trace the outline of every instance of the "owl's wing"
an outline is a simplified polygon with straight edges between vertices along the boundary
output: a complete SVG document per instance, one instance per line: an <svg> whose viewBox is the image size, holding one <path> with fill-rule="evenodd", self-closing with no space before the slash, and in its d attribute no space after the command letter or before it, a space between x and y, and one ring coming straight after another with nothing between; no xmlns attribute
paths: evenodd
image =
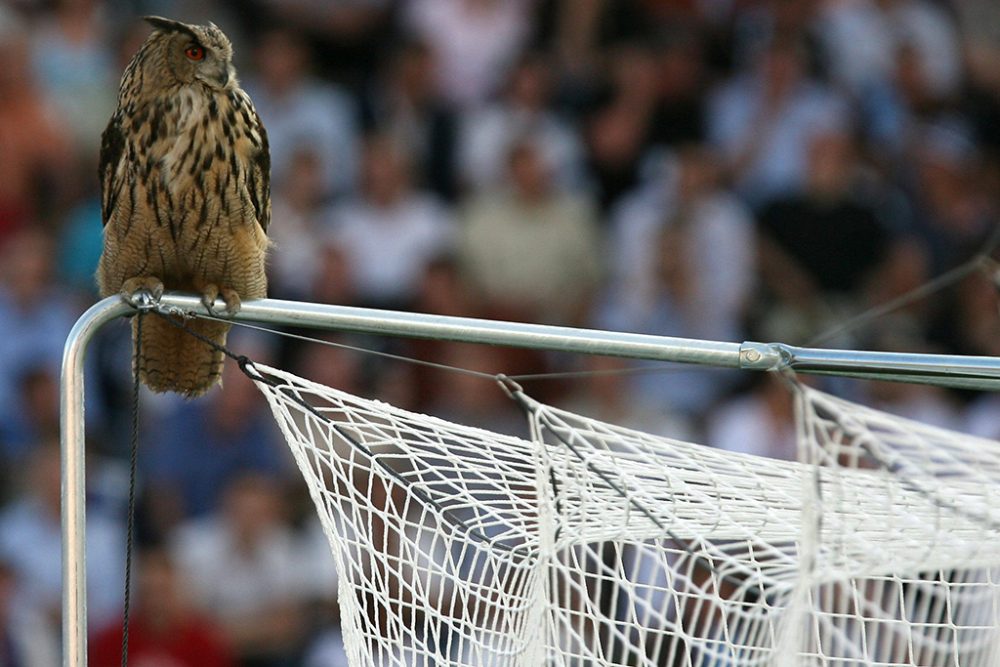
<svg viewBox="0 0 1000 667"><path fill-rule="evenodd" d="M260 139L259 149L251 163L248 181L249 195L256 214L257 220L264 232L268 232L271 216L270 181L270 157L267 133L257 113L251 107L251 115Z"/></svg>
<svg viewBox="0 0 1000 667"><path fill-rule="evenodd" d="M124 179L115 179L125 152L125 140L122 132L120 116L116 113L112 117L102 136L102 140L100 152L99 171L102 193L102 223L107 224L116 205L124 184Z"/></svg>

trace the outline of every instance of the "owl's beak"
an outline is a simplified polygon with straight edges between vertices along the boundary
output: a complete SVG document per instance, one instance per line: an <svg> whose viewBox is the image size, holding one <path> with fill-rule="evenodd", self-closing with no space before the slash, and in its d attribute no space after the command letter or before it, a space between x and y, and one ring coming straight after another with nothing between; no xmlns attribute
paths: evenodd
<svg viewBox="0 0 1000 667"><path fill-rule="evenodd" d="M208 85L214 88L223 89L227 87L233 79L233 74L232 67L223 64L221 67L206 68L195 76Z"/></svg>
<svg viewBox="0 0 1000 667"><path fill-rule="evenodd" d="M218 83L220 88L225 88L229 83L231 79L231 73L229 67L225 67L218 74L216 79Z"/></svg>

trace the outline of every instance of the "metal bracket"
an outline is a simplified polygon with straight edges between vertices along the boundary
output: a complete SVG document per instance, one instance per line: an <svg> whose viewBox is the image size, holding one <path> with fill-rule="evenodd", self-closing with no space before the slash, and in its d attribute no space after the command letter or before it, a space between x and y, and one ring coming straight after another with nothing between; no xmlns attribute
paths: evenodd
<svg viewBox="0 0 1000 667"><path fill-rule="evenodd" d="M140 289L129 295L123 295L123 300L134 308L140 312L146 312L157 309L159 303L159 299L153 293L146 289Z"/></svg>
<svg viewBox="0 0 1000 667"><path fill-rule="evenodd" d="M739 351L739 368L750 370L778 370L789 365L791 360L791 356L782 344L752 342L748 341L741 344Z"/></svg>

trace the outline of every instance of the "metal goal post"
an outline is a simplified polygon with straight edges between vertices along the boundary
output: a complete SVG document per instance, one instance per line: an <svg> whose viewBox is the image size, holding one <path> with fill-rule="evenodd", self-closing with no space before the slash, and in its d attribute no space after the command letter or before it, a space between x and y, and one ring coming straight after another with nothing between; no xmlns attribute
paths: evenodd
<svg viewBox="0 0 1000 667"><path fill-rule="evenodd" d="M929 384L970 389L1000 390L1000 358L836 350L795 347L778 343L732 343L403 312L270 299L243 302L241 311L231 319L238 321L400 337L432 339L669 362L677 362L754 370L791 369L797 373L822 374ZM108 323L136 312L134 306L119 297L109 297L93 305L79 318L66 340L61 374L60 407L61 418L62 514L61 518L63 585L62 610L63 666L68 667L86 666L87 632L85 554L84 360L90 340ZM197 296L168 292L160 299L159 309L189 317L209 314ZM217 313L225 307L220 300Z"/></svg>

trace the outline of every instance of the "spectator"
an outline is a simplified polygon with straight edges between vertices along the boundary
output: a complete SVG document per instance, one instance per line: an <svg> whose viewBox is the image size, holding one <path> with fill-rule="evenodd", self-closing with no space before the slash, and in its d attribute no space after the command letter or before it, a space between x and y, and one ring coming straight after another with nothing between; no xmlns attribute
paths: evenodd
<svg viewBox="0 0 1000 667"><path fill-rule="evenodd" d="M589 119L586 135L589 149L589 164L603 209L610 210L647 177L663 150L704 141L707 73L702 38L697 29L685 24L667 30L654 40L623 44L613 49L610 70L610 99L599 106Z"/></svg>
<svg viewBox="0 0 1000 667"><path fill-rule="evenodd" d="M115 67L115 55L110 37L111 27L103 18L102 3L97 0L60 0L52 13L41 20L33 32L32 59L35 74L41 90L55 105L61 118L65 120L63 127L71 133L78 151L89 156L96 155L100 145L100 136L115 107L118 73Z"/></svg>
<svg viewBox="0 0 1000 667"><path fill-rule="evenodd" d="M473 317L482 315L465 279L459 260L451 254L437 258L430 263L421 279L415 306L417 312L460 317ZM417 366L405 368L398 366L391 369L386 369L379 381L378 393L395 405L419 411L443 409L441 394L447 393L446 385L452 382L454 378L444 378L438 369ZM414 339L401 344L399 351L407 356L423 360L449 363L448 358L456 352L451 341ZM501 357L503 363L511 362L509 350L494 351L494 358ZM478 358L471 354L474 362L479 363ZM502 372L513 372L509 367Z"/></svg>
<svg viewBox="0 0 1000 667"><path fill-rule="evenodd" d="M933 311L925 313L925 319L930 321L930 337L937 344L966 355L990 357L1000 356L1000 319L998 315L997 300L1000 293L992 264L989 268L982 268L970 273L944 292L944 296Z"/></svg>
<svg viewBox="0 0 1000 667"><path fill-rule="evenodd" d="M891 382L870 382L865 387L865 396L859 397L866 406L940 428L961 430L961 421L954 399L945 389L926 385ZM910 345L904 348L907 353L919 349L920 345Z"/></svg>
<svg viewBox="0 0 1000 667"><path fill-rule="evenodd" d="M294 371L320 384L335 387L342 391L353 394L362 394L366 391L364 358L361 353L344 346L363 347L363 342L335 334L327 334L317 338L318 342L306 343L296 349L292 363Z"/></svg>
<svg viewBox="0 0 1000 667"><path fill-rule="evenodd" d="M516 61L518 52L526 44L531 32L530 11L535 0L409 0L403 4L403 27L429 45L435 56L439 89L448 101L463 110L474 109L489 99L500 87L510 66Z"/></svg>
<svg viewBox="0 0 1000 667"><path fill-rule="evenodd" d="M744 206L719 187L718 165L712 153L701 147L691 147L681 150L675 194L667 208L636 208L620 220L619 244L632 250L616 271L621 281L608 295L596 315L599 326L616 330L714 340L742 340L742 323L754 283L755 236L752 219ZM630 383L633 393L660 410L675 411L699 418L728 387L733 377L714 369L683 368L668 374L644 374L635 376Z"/></svg>
<svg viewBox="0 0 1000 667"><path fill-rule="evenodd" d="M738 335L738 324L754 284L752 261L754 250L753 219L743 203L722 187L719 160L711 150L703 146L691 145L682 148L657 179L631 193L614 212L611 233L612 278L610 288L612 302L640 309L647 308L661 291L665 274L664 261L673 261L669 271L682 269L676 262L685 263L681 274L675 276L689 293L693 303L705 309L691 315L690 321L700 327L700 333L710 338L728 339ZM666 229L675 223L683 227L669 241L679 242L686 252L677 252L676 248L661 244Z"/></svg>
<svg viewBox="0 0 1000 667"><path fill-rule="evenodd" d="M777 42L792 37L803 45L813 46L813 23L819 9L824 2L820 0L765 0L761 2L741 3L742 7L730 2L712 3L720 6L715 7L716 19L729 20L731 33L724 38L734 64L753 62L761 53L766 51ZM728 9L729 17L724 17Z"/></svg>
<svg viewBox="0 0 1000 667"><path fill-rule="evenodd" d="M563 189L581 185L583 161L579 139L571 127L550 109L553 73L547 59L542 54L528 54L513 68L504 94L499 101L467 114L462 137L460 156L461 172L472 190L479 191L496 187L504 181L507 171L506 158L513 144L521 137L532 137L551 169L554 183Z"/></svg>
<svg viewBox="0 0 1000 667"><path fill-rule="evenodd" d="M640 116L627 107L612 105L599 110L589 120L587 131L588 147L588 169L595 181L597 202L602 212L612 210L625 194L640 183L642 175L642 162L645 151L643 129Z"/></svg>
<svg viewBox="0 0 1000 667"><path fill-rule="evenodd" d="M960 116L924 124L916 129L911 155L912 179L909 184L918 230L932 252L932 270L935 275L955 266L979 249L996 224L997 200L984 189L986 185L981 159L968 123Z"/></svg>
<svg viewBox="0 0 1000 667"><path fill-rule="evenodd" d="M693 421L676 411L666 410L641 391L635 391L627 371L636 367L626 360L612 357L589 357L582 361L583 370L593 373L575 381L567 399L560 402L560 406L572 412L626 428L630 428L655 435L697 442L698 438ZM667 371L663 377L668 381L676 381Z"/></svg>
<svg viewBox="0 0 1000 667"><path fill-rule="evenodd" d="M36 610L43 614L53 633L57 633L61 607L62 585L60 514L61 486L59 445L57 441L45 441L34 448L27 464L22 492L0 515L0 558L16 571L18 581L17 604L28 610ZM122 605L125 544L123 526L118 517L110 516L95 505L87 510L86 575L89 619L94 627L101 627L118 617Z"/></svg>
<svg viewBox="0 0 1000 667"><path fill-rule="evenodd" d="M807 148L806 180L803 191L773 199L764 205L759 216L761 235L760 274L769 292L777 298L776 311L781 312L783 335L802 342L833 325L835 319L861 310L869 282L883 264L891 257L890 246L894 241L891 231L881 217L872 188L865 188L857 172L856 150L851 137L842 131L814 136ZM778 333L763 323L762 336ZM791 321L795 316L803 319L798 325ZM851 341L839 341L841 345L852 346ZM766 320L769 314L765 311L759 315Z"/></svg>
<svg viewBox="0 0 1000 667"><path fill-rule="evenodd" d="M963 82L962 65L962 50L954 20L945 8L929 0L879 0L878 3L892 25L896 43L913 50L918 76L934 100L949 101L959 92Z"/></svg>
<svg viewBox="0 0 1000 667"><path fill-rule="evenodd" d="M707 117L708 139L724 158L738 190L752 204L757 205L769 198L801 189L807 160L806 147L814 136L836 130L845 130L850 126L846 104L837 94L807 76L805 52L800 41L791 37L774 40L755 60L752 70L724 83L711 97Z"/></svg>
<svg viewBox="0 0 1000 667"><path fill-rule="evenodd" d="M408 40L396 50L385 69L385 75L377 80L364 98L367 123L372 132L391 137L395 144L410 155L418 185L427 189L448 202L453 202L458 195L457 151L459 140L459 114L445 101L434 83L434 56L426 44L418 40Z"/></svg>
<svg viewBox="0 0 1000 667"><path fill-rule="evenodd" d="M452 254L446 254L434 259L428 265L420 282L415 308L420 312L456 316L471 316L477 314L468 287L464 280L458 259Z"/></svg>
<svg viewBox="0 0 1000 667"><path fill-rule="evenodd" d="M927 244L915 236L897 236L888 249L888 255L867 280L862 308L872 308L901 299L931 280L931 261ZM870 322L864 327L858 327L850 339L845 338L838 329L843 325L834 326L820 333L819 341L824 345L848 344L849 340L867 341L863 345L877 349L880 341L904 339L915 341L927 341L934 317L940 312L940 304L933 299L912 301Z"/></svg>
<svg viewBox="0 0 1000 667"><path fill-rule="evenodd" d="M57 232L56 263L59 281L86 300L94 299L97 294L95 275L103 245L102 204L99 189L99 181L93 176L93 159L90 153L83 160L85 168L78 171L75 177L73 193L75 203L62 214Z"/></svg>
<svg viewBox="0 0 1000 667"><path fill-rule="evenodd" d="M255 51L257 77L248 78L246 87L268 133L270 148L273 183L279 188L284 187L289 179L296 154L307 149L313 151L321 159L320 180L325 195L350 193L355 186L358 169L359 135L357 108L352 98L332 84L312 78L309 71L311 54L306 43L299 35L286 29L273 28L258 36Z"/></svg>
<svg viewBox="0 0 1000 667"><path fill-rule="evenodd" d="M22 420L25 398L18 390L18 384L30 371L47 370L51 377L58 377L64 343L76 318L76 305L53 282L53 245L49 236L36 228L20 231L0 249L0 337L3 352L0 356L0 430Z"/></svg>
<svg viewBox="0 0 1000 667"><path fill-rule="evenodd" d="M706 97L704 83L708 77L705 39L695 25L683 24L661 38L654 53L656 60L656 104L652 111L649 127L649 140L651 144L675 147L687 144L704 142L705 138Z"/></svg>
<svg viewBox="0 0 1000 667"><path fill-rule="evenodd" d="M36 443L58 439L60 424L59 401L59 380L51 368L44 364L36 367L28 367L18 380L16 393L19 399L17 409L7 416L8 422L0 421L0 459L7 471L22 466L31 453L31 449Z"/></svg>
<svg viewBox="0 0 1000 667"><path fill-rule="evenodd" d="M0 70L0 154L3 158L0 162L0 247L8 239L15 228L53 218L54 210L61 203L61 191L68 175L63 167L70 149L70 140L60 124L57 109L40 93L30 65L29 43L23 28L7 8L0 7L0 59L5 64Z"/></svg>
<svg viewBox="0 0 1000 667"><path fill-rule="evenodd" d="M296 32L314 44L318 63L325 75L354 87L362 87L375 70L384 44L393 37L393 0L256 0L266 11L254 19L263 22L282 21L295 28ZM238 7L246 11L241 3Z"/></svg>
<svg viewBox="0 0 1000 667"><path fill-rule="evenodd" d="M531 320L568 324L581 322L598 285L602 270L596 212L585 197L557 191L552 180L551 168L537 143L529 139L515 143L508 155L508 188L492 190L471 198L465 207L460 258L473 290L493 313Z"/></svg>
<svg viewBox="0 0 1000 667"><path fill-rule="evenodd" d="M352 261L345 248L333 243L325 242L318 245L319 264L309 295L310 300L322 303L345 305L358 305L360 301L358 290L353 273Z"/></svg>
<svg viewBox="0 0 1000 667"><path fill-rule="evenodd" d="M222 491L232 480L249 471L271 478L282 479L290 472L290 460L284 444L258 390L239 370L235 363L227 363L223 372L223 388L200 400L181 404L163 414L148 430L153 436L141 462L148 485L149 516L155 533L162 535L183 519L208 515L218 507ZM266 355L248 350L250 358L262 362Z"/></svg>
<svg viewBox="0 0 1000 667"><path fill-rule="evenodd" d="M129 624L128 656L130 664L147 665L169 665L173 667L233 667L237 664L218 624L208 615L195 611L188 600L188 586L168 552L161 547L151 547L143 550L137 557L136 605ZM99 630L89 642L89 664L95 667L115 667L121 663L122 627L117 621Z"/></svg>
<svg viewBox="0 0 1000 667"><path fill-rule="evenodd" d="M752 391L734 398L719 406L708 419L707 430L707 442L713 446L729 451L783 460L797 460L797 442L794 418L793 396L783 384L781 378L769 374L756 377Z"/></svg>
<svg viewBox="0 0 1000 667"><path fill-rule="evenodd" d="M436 388L431 402L423 408L429 413L453 422L501 433L527 437L527 421L522 411L503 391L496 383L484 378L452 371L438 370L433 373L426 384ZM447 365L492 374L518 372L511 362L516 360L516 354L497 353L481 345L457 343L449 343L441 347L437 360Z"/></svg>
<svg viewBox="0 0 1000 667"><path fill-rule="evenodd" d="M33 667L55 667L59 664L59 653L56 640L57 632L51 627L52 623L37 609L18 599L17 593L18 583L18 575L14 566L0 559L0 664L13 666L22 665Z"/></svg>
<svg viewBox="0 0 1000 667"><path fill-rule="evenodd" d="M206 613L214 613L242 664L267 667L293 664L305 632L304 593L309 582L302 580L301 552L287 521L281 487L273 477L245 472L230 478L221 491L222 499L218 509L178 526L172 537L174 554L180 569L191 582L196 607Z"/></svg>
<svg viewBox="0 0 1000 667"><path fill-rule="evenodd" d="M615 50L611 67L612 91L611 98L586 119L586 136L588 152L588 167L597 191L598 202L603 210L609 210L626 193L635 187L641 180L647 155L650 126L656 102L656 61L651 50L640 45L626 44Z"/></svg>
<svg viewBox="0 0 1000 667"><path fill-rule="evenodd" d="M287 179L280 186L272 189L272 218L277 224L268 229L273 244L269 259L269 297L308 300L321 271L323 248L315 241L325 233L324 215L327 211L324 182L322 176L323 160L314 149L304 147L292 156Z"/></svg>
<svg viewBox="0 0 1000 667"><path fill-rule="evenodd" d="M363 180L361 196L345 202L333 209L331 242L344 252L349 266L350 278L363 304L387 307L405 307L414 298L420 277L428 263L434 258L450 249L455 231L447 209L429 193L413 188L411 166L403 151L388 136L376 136L367 141L363 161Z"/></svg>
<svg viewBox="0 0 1000 667"><path fill-rule="evenodd" d="M893 78L897 55L903 49L912 50L921 81L936 100L948 99L957 93L962 83L962 56L959 39L954 22L945 9L930 0L857 0L826 3L825 10L816 20L825 46L828 65L835 79L854 91L862 93L875 87L890 84Z"/></svg>

